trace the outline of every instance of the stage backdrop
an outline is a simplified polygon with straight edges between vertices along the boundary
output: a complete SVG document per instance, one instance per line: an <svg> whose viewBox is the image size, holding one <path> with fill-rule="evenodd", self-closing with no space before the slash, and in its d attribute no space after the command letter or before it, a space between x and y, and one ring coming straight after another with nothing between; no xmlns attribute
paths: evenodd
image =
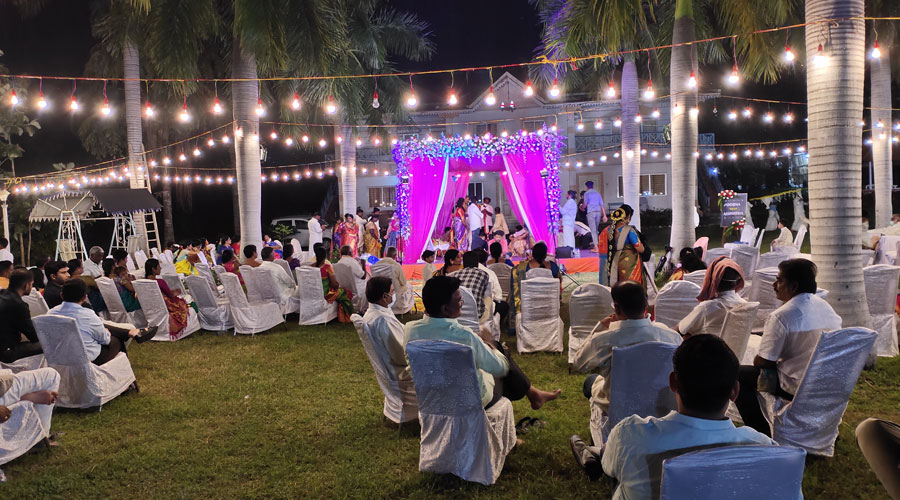
<svg viewBox="0 0 900 500"><path fill-rule="evenodd" d="M530 230L536 241L545 241L550 252L554 252L559 224L558 206L560 195L558 176L558 157L564 138L551 131L541 130L534 133L522 132L516 135L504 137L460 137L423 140L414 139L398 143L393 150L398 176L397 200L403 243L403 262L410 265L418 260L429 238L449 225L453 205L458 198L465 196L470 176L474 172L499 172L507 195L516 217Z"/></svg>

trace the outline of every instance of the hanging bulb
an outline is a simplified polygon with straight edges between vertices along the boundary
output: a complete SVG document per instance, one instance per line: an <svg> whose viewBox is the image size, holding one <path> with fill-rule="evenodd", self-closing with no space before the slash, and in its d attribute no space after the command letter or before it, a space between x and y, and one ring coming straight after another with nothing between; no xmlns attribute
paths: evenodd
<svg viewBox="0 0 900 500"><path fill-rule="evenodd" d="M210 137L207 142L207 145L210 147L214 147L215 145L215 140L211 137Z"/></svg>
<svg viewBox="0 0 900 500"><path fill-rule="evenodd" d="M733 67L732 71L728 78L728 83L732 85L737 85L740 81L737 64L735 63Z"/></svg>
<svg viewBox="0 0 900 500"><path fill-rule="evenodd" d="M155 111L151 104L149 100L147 100L144 107L144 116L147 118L153 118L155 115Z"/></svg>
<svg viewBox="0 0 900 500"><path fill-rule="evenodd" d="M103 103L100 108L100 113L105 117L106 117L110 116L112 111L109 104L108 98L105 97Z"/></svg>
<svg viewBox="0 0 900 500"><path fill-rule="evenodd" d="M378 146L380 145L382 141L381 141L380 137L376 136L372 139L372 141L373 145Z"/></svg>
<svg viewBox="0 0 900 500"><path fill-rule="evenodd" d="M302 104L300 98L299 94L295 92L290 105L292 109L296 111L301 109Z"/></svg>
<svg viewBox="0 0 900 500"><path fill-rule="evenodd" d="M318 142L319 147L322 148L326 147L327 143L327 141L323 138L321 138Z"/></svg>
<svg viewBox="0 0 900 500"><path fill-rule="evenodd" d="M579 132L580 131L584 130L584 126L583 121L579 120L576 126L576 128Z"/></svg>
<svg viewBox="0 0 900 500"><path fill-rule="evenodd" d="M813 58L813 63L818 66L823 67L827 66L828 62L828 57L825 55L823 46L820 42L817 49L817 52Z"/></svg>
<svg viewBox="0 0 900 500"><path fill-rule="evenodd" d="M15 90L11 90L9 101L11 106L14 107L18 105L20 101L17 95Z"/></svg>
<svg viewBox="0 0 900 500"><path fill-rule="evenodd" d="M524 91L524 95L528 97L532 96L534 93L534 91L532 83L530 80L528 80L525 87Z"/></svg>
<svg viewBox="0 0 900 500"><path fill-rule="evenodd" d="M184 103L181 111L179 115L179 117L180 121L185 122L186 122L190 121L191 117L186 103Z"/></svg>
<svg viewBox="0 0 900 500"><path fill-rule="evenodd" d="M80 106L74 94L71 97L69 105L69 109L74 112L78 111L80 107Z"/></svg>
<svg viewBox="0 0 900 500"><path fill-rule="evenodd" d="M337 110L337 108L336 104L332 95L329 95L326 103L325 110L327 114L335 114Z"/></svg>
<svg viewBox="0 0 900 500"><path fill-rule="evenodd" d="M654 108L653 112L651 114L652 117L656 119L656 118L660 118L661 114L658 108Z"/></svg>
<svg viewBox="0 0 900 500"><path fill-rule="evenodd" d="M458 103L458 99L454 89L452 88L451 87L447 102L449 106L454 106Z"/></svg>
<svg viewBox="0 0 900 500"><path fill-rule="evenodd" d="M697 117L699 114L699 108L695 106L690 109L690 116L693 117Z"/></svg>
<svg viewBox="0 0 900 500"><path fill-rule="evenodd" d="M549 91L549 96L554 99L559 97L561 92L559 86L558 82L558 78L554 78L552 85Z"/></svg>
<svg viewBox="0 0 900 500"><path fill-rule="evenodd" d="M771 112L767 112L764 116L764 118L763 119L765 123L772 123L774 119L774 118Z"/></svg>
<svg viewBox="0 0 900 500"><path fill-rule="evenodd" d="M284 141L285 145L290 147L291 146L295 143L291 137L287 137Z"/></svg>
<svg viewBox="0 0 900 500"><path fill-rule="evenodd" d="M737 119L737 114L736 110L732 109L728 114L728 116L729 120L734 121Z"/></svg>
<svg viewBox="0 0 900 500"><path fill-rule="evenodd" d="M377 90L373 92L372 107L377 110L380 106Z"/></svg>
<svg viewBox="0 0 900 500"><path fill-rule="evenodd" d="M791 113L786 113L783 119L785 123L792 123L793 121L793 117Z"/></svg>
<svg viewBox="0 0 900 500"><path fill-rule="evenodd" d="M184 153L180 153L178 158L179 160L179 161L183 162L187 160L187 158L185 154Z"/></svg>
<svg viewBox="0 0 900 500"><path fill-rule="evenodd" d="M200 149L196 147L195 147L192 152L193 156L197 157L201 156L202 153Z"/></svg>
<svg viewBox="0 0 900 500"><path fill-rule="evenodd" d="M617 117L614 122L614 127L618 127L617 128L621 127L622 123L622 121L620 117Z"/></svg>
<svg viewBox="0 0 900 500"><path fill-rule="evenodd" d="M689 88L696 88L697 86L697 79L694 71L692 70L691 70L688 81L688 84L687 82Z"/></svg>
<svg viewBox="0 0 900 500"><path fill-rule="evenodd" d="M644 99L649 101L650 100L654 99L655 95L655 92L652 85L652 80L647 82L649 83L648 84L643 94Z"/></svg>
<svg viewBox="0 0 900 500"><path fill-rule="evenodd" d="M342 144L343 142L343 137L341 135L337 135L339 136L336 136L336 143L338 144Z"/></svg>
<svg viewBox="0 0 900 500"><path fill-rule="evenodd" d="M264 116L266 112L265 108L261 99L262 98L258 98L258 100L256 110L256 114L259 116Z"/></svg>
<svg viewBox="0 0 900 500"><path fill-rule="evenodd" d="M881 55L880 48L878 41L876 40L871 51L870 55L872 59L880 59Z"/></svg>
<svg viewBox="0 0 900 500"><path fill-rule="evenodd" d="M606 96L609 98L615 98L616 96L616 90L613 82L611 80L608 87L606 92Z"/></svg>
<svg viewBox="0 0 900 500"><path fill-rule="evenodd" d="M749 106L745 108L742 113L745 119L746 118L750 118L752 115L752 110Z"/></svg>
<svg viewBox="0 0 900 500"><path fill-rule="evenodd" d="M415 108L417 106L418 102L417 97L414 91L411 88L411 92L408 96L406 101L407 107L411 108Z"/></svg>
<svg viewBox="0 0 900 500"><path fill-rule="evenodd" d="M486 98L485 97L485 102L488 106L492 106L496 103L496 99L494 95L494 88L492 84L489 89L489 92Z"/></svg>
<svg viewBox="0 0 900 500"><path fill-rule="evenodd" d="M171 160L168 156L164 156L163 160L162 158L162 163L165 165L169 165L171 164Z"/></svg>
<svg viewBox="0 0 900 500"><path fill-rule="evenodd" d="M793 62L795 58L795 55L791 49L790 45L785 45L784 60L789 63Z"/></svg>
<svg viewBox="0 0 900 500"><path fill-rule="evenodd" d="M46 100L42 91L40 91L38 99L36 105L38 109L42 110L47 108L48 104Z"/></svg>
<svg viewBox="0 0 900 500"><path fill-rule="evenodd" d="M642 117L640 114L636 114L634 118L634 122L637 123L641 123L642 121Z"/></svg>
<svg viewBox="0 0 900 500"><path fill-rule="evenodd" d="M273 140L277 140L278 139L278 135L276 131L274 129L270 134L270 138Z"/></svg>
<svg viewBox="0 0 900 500"><path fill-rule="evenodd" d="M230 139L228 135L226 134L224 134L221 140L222 140L222 143L227 144L230 142Z"/></svg>
<svg viewBox="0 0 900 500"><path fill-rule="evenodd" d="M304 143L308 143L310 139L311 138L307 137L309 136L304 134L301 138L301 141Z"/></svg>

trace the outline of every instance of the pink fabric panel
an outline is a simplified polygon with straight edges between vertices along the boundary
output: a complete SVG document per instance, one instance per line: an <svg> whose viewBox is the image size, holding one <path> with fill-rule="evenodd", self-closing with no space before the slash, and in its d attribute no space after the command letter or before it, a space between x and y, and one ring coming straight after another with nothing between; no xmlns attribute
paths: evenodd
<svg viewBox="0 0 900 500"><path fill-rule="evenodd" d="M467 195L469 181L471 177L471 172L457 172L451 174L447 181L447 186L434 229L434 233L438 235L442 233L443 229L450 226L456 200ZM451 159L451 173L453 168L453 162ZM456 177L456 182L452 179ZM423 230L427 231L427 228Z"/></svg>
<svg viewBox="0 0 900 500"><path fill-rule="evenodd" d="M504 186L517 218L523 222L526 218L520 216L515 196L511 189L514 186L522 207L527 214L527 219L530 223L529 230L536 241L543 241L547 244L549 254L555 252L556 244L556 235L551 235L549 227L550 222L547 213L547 196L545 180L541 178L540 171L544 166L543 155L539 152L531 152L526 154L506 155L506 159L509 169L508 179L504 177Z"/></svg>
<svg viewBox="0 0 900 500"><path fill-rule="evenodd" d="M415 263L419 259L429 237L428 230L434 220L434 216L439 204L440 192L446 160L442 158L431 160L423 158L409 161L409 182L411 203L408 208L411 231L409 237L405 242L403 261L407 264Z"/></svg>

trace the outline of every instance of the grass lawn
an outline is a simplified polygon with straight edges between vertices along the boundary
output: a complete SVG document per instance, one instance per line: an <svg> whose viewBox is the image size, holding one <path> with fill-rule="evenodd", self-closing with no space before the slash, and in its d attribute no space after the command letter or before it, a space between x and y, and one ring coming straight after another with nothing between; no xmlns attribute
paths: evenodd
<svg viewBox="0 0 900 500"><path fill-rule="evenodd" d="M113 400L99 413L56 413L52 428L64 432L59 449L30 453L4 466L10 482L0 485L0 499L87 498L268 498L609 498L615 486L610 479L590 484L573 460L567 440L573 432L589 437L589 407L580 390L584 375L568 374L565 356L548 354L516 355L517 361L538 388L563 388L561 399L533 412L524 400L514 403L516 420L528 414L548 421L548 427L523 436L525 443L510 454L498 483L491 487L469 484L453 477L418 473L418 434L414 424L400 433L382 419L382 397L358 337L350 324L302 328L293 323L252 338L199 332L177 343L132 345L130 355L142 392ZM900 422L900 358L879 361L875 370L862 373L842 423L834 459L808 458L803 490L807 499L888 498L856 447L853 430L864 417L877 416ZM515 338L506 339L511 348Z"/></svg>

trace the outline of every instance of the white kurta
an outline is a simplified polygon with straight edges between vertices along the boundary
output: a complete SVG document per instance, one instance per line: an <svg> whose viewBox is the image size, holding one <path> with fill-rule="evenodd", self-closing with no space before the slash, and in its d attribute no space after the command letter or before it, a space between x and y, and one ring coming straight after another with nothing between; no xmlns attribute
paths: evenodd
<svg viewBox="0 0 900 500"><path fill-rule="evenodd" d="M320 222L317 218L313 218L308 221L309 235L309 248L311 252L316 243L322 243L323 239L323 230Z"/></svg>
<svg viewBox="0 0 900 500"><path fill-rule="evenodd" d="M483 216L480 209L476 203L471 203L467 209L468 219L468 226L471 231L474 231L482 227L483 227Z"/></svg>
<svg viewBox="0 0 900 500"><path fill-rule="evenodd" d="M568 199L561 209L563 236L564 245L575 249L574 226L577 214L577 203L572 199Z"/></svg>

